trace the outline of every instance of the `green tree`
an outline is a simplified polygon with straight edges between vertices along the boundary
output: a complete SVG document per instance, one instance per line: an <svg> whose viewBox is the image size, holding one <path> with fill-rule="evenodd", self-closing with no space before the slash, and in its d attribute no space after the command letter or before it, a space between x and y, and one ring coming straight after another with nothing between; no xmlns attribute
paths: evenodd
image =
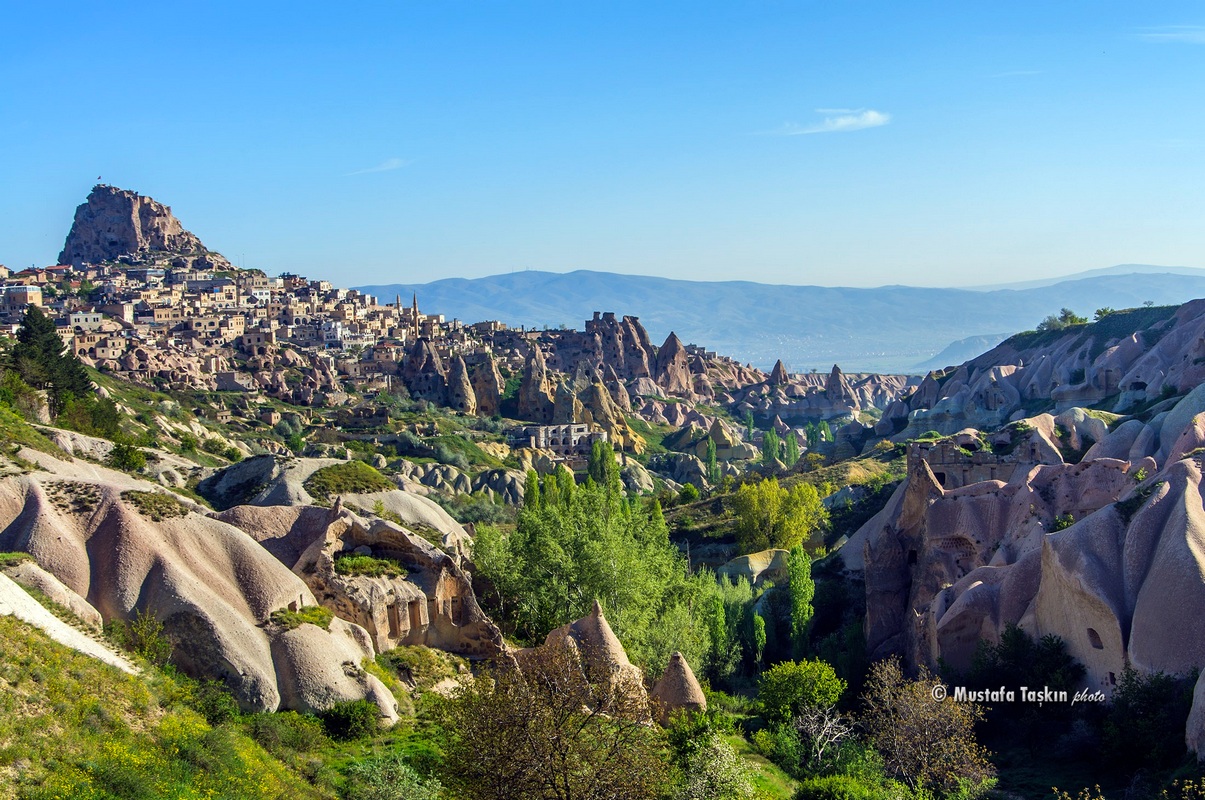
<svg viewBox="0 0 1205 800"><path fill-rule="evenodd" d="M17 333L17 342L9 353L10 365L27 384L35 388L47 390L50 414L57 416L72 398L79 398L81 402L92 397L92 383L83 364L65 345L52 320L37 307L32 305L27 308Z"/></svg>
<svg viewBox="0 0 1205 800"><path fill-rule="evenodd" d="M650 636L665 636L657 621L679 604L687 604L698 590L697 581L688 581L685 559L669 539L663 515L655 502L631 504L617 488L592 483L569 490L570 483L546 476L539 505L524 504L513 533L474 554L479 575L495 585L506 600L500 618L521 640L540 641L551 629L587 615L596 599L602 602L613 628L634 661L647 661L653 652ZM701 655L702 645L698 645L694 656ZM571 473L559 469L571 481Z"/></svg>
<svg viewBox="0 0 1205 800"><path fill-rule="evenodd" d="M607 441L594 441L592 445L587 470L587 474L597 485L611 487L622 485L618 467L613 449Z"/></svg>
<svg viewBox="0 0 1205 800"><path fill-rule="evenodd" d="M753 414L751 410L746 410L745 417L745 422L747 433L747 437L750 441L753 439L755 427Z"/></svg>
<svg viewBox="0 0 1205 800"><path fill-rule="evenodd" d="M898 658L877 662L871 669L862 697L864 708L861 721L872 744L882 757L886 770L914 790L920 787L945 793L981 787L994 776L987 752L975 739L974 725L984 714L976 704L956 702L951 698L935 701L932 688L939 682L922 666L916 679L910 680L903 675Z"/></svg>
<svg viewBox="0 0 1205 800"><path fill-rule="evenodd" d="M798 440L793 430L784 440L785 448L784 447L783 461L788 468L793 468L798 461L800 456Z"/></svg>
<svg viewBox="0 0 1205 800"><path fill-rule="evenodd" d="M814 614L813 601L815 594L815 584L811 575L811 558L801 545L791 550L788 562L790 605L790 623L792 650L795 658L801 658L808 650L808 636L812 618Z"/></svg>
<svg viewBox="0 0 1205 800"><path fill-rule="evenodd" d="M538 473L534 470L527 470L525 481L523 507L534 510L539 508L541 504L540 482Z"/></svg>
<svg viewBox="0 0 1205 800"><path fill-rule="evenodd" d="M739 546L742 552L753 552L773 547L790 549L804 543L814 533L827 523L828 514L814 486L802 482L789 491L781 486L774 477L757 482L744 484L737 490L733 499L733 506L736 513L736 529Z"/></svg>
<svg viewBox="0 0 1205 800"><path fill-rule="evenodd" d="M669 788L667 778L671 773L665 755L665 738L658 727L645 724L649 707L639 686L605 676L588 675L588 665L574 657L573 649L545 648L524 659L522 671L502 668L464 683L442 708L447 733L444 782L463 800L655 800Z"/></svg>
<svg viewBox="0 0 1205 800"><path fill-rule="evenodd" d="M765 466L774 466L775 462L779 459L779 449L780 441L776 432L772 428L764 433L762 449L762 461Z"/></svg>
<svg viewBox="0 0 1205 800"><path fill-rule="evenodd" d="M718 483L720 479L720 472L717 461L717 446L714 439L708 436L705 462L707 478L712 484Z"/></svg>
<svg viewBox="0 0 1205 800"><path fill-rule="evenodd" d="M1116 313L1116 310L1110 307L1103 307L1097 309L1094 313L1094 320L1098 321L1111 314Z"/></svg>
<svg viewBox="0 0 1205 800"><path fill-rule="evenodd" d="M1047 316L1036 328L1040 331L1046 331L1061 330L1069 326L1085 324L1088 322L1087 318L1078 315L1068 308L1062 308L1059 314Z"/></svg>
<svg viewBox="0 0 1205 800"><path fill-rule="evenodd" d="M759 669L764 657L767 643L767 631L765 618L760 614L755 611L752 618L753 630L754 661Z"/></svg>
<svg viewBox="0 0 1205 800"><path fill-rule="evenodd" d="M759 679L758 700L768 720L786 723L810 708L827 708L836 704L847 685L838 677L830 665L819 660L781 662L768 670Z"/></svg>

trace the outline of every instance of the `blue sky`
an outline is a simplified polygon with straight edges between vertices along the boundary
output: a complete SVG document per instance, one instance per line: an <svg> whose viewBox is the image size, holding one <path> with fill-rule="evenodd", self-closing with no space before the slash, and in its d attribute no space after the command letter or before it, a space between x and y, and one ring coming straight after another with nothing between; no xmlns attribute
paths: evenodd
<svg viewBox="0 0 1205 800"><path fill-rule="evenodd" d="M187 227L238 264L331 278L345 285L471 277L523 269L592 269L698 279L841 285L966 285L1025 280L1126 263L1205 266L1205 5L1185 2L747 2L561 2L65 4L6 3L0 61L0 264L53 264L77 206L98 177L170 203Z"/></svg>

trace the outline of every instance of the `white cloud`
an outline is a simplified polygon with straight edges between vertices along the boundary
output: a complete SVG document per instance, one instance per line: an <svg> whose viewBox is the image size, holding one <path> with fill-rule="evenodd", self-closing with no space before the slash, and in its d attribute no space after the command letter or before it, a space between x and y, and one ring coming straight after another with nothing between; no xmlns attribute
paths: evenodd
<svg viewBox="0 0 1205 800"><path fill-rule="evenodd" d="M788 123L775 132L781 135L791 136L824 133L848 132L887 125L891 120L891 114L871 109L816 109L816 113L829 115L819 122L807 125Z"/></svg>
<svg viewBox="0 0 1205 800"><path fill-rule="evenodd" d="M1144 41L1155 43L1178 43L1205 44L1205 26L1197 25L1181 25L1177 26L1167 26L1159 28L1153 28L1138 34L1138 38Z"/></svg>
<svg viewBox="0 0 1205 800"><path fill-rule="evenodd" d="M351 172L345 173L344 177L366 174L384 172L399 169L407 165L411 162L396 157L392 157L383 161L375 166Z"/></svg>

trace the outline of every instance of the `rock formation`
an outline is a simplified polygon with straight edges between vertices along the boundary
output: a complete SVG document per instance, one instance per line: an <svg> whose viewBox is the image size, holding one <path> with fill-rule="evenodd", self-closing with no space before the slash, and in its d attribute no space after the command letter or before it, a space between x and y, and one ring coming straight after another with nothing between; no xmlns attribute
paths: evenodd
<svg viewBox="0 0 1205 800"><path fill-rule="evenodd" d="M503 390L503 382L495 361L491 354L487 354L485 358L478 363L471 369L470 376L473 392L477 402L477 413L484 417L491 417L500 413L500 407Z"/></svg>
<svg viewBox="0 0 1205 800"><path fill-rule="evenodd" d="M518 394L518 414L521 419L546 425L552 418L553 406L553 389L542 350L534 346L524 366Z"/></svg>
<svg viewBox="0 0 1205 800"><path fill-rule="evenodd" d="M699 712L706 711L707 701L702 689L684 656L679 652L674 652L670 658L666 670L650 692L650 698L653 702L658 721L663 725L667 725L676 712Z"/></svg>
<svg viewBox="0 0 1205 800"><path fill-rule="evenodd" d="M390 650L400 644L429 646L477 658L493 657L506 651L500 631L478 606L469 579L452 557L398 525L381 519L368 521L347 510L334 511L308 506L283 508L240 506L223 513L219 518L251 532L261 545L306 582L320 602L340 617L366 628L378 653ZM335 567L344 554L368 555L398 563L398 573L378 576L342 574Z"/></svg>
<svg viewBox="0 0 1205 800"><path fill-rule="evenodd" d="M693 387L693 382L685 349L682 343L675 333L671 332L657 354L655 379L659 385L672 395L691 395Z"/></svg>
<svg viewBox="0 0 1205 800"><path fill-rule="evenodd" d="M73 224L59 258L59 264L96 263L115 260L126 255L142 257L161 254L185 258L196 266L223 268L230 265L221 255L209 252L197 237L184 228L168 207L148 197L107 185L99 184L93 188L86 201L77 208Z"/></svg>
<svg viewBox="0 0 1205 800"><path fill-rule="evenodd" d="M153 506L146 500L160 490L154 485L99 466L68 463L36 451L22 450L22 457L40 464L43 470L0 480L0 550L29 552L41 567L96 609L105 620L129 620L139 613L155 616L173 647L173 662L189 675L222 680L245 710L264 711L288 708L304 711L324 710L336 701L368 698L376 703L384 719L396 719L396 707L390 692L376 679L358 666L374 652L366 630L336 617L327 630L308 623L291 630L270 620L274 612L318 605L309 588L240 528L209 516L200 507L166 494Z"/></svg>
<svg viewBox="0 0 1205 800"><path fill-rule="evenodd" d="M789 383L789 376L781 360L776 361L767 383L774 385L784 385Z"/></svg>
<svg viewBox="0 0 1205 800"><path fill-rule="evenodd" d="M447 380L447 404L454 410L470 415L475 415L478 410L477 399L472 385L469 379L467 367L463 358L457 355L452 361Z"/></svg>
<svg viewBox="0 0 1205 800"><path fill-rule="evenodd" d="M605 618L600 604L595 600L591 614L554 630L547 635L543 648L570 647L579 653L591 682L608 682L612 687L636 690L644 694L642 675L638 667L631 664L624 649Z"/></svg>

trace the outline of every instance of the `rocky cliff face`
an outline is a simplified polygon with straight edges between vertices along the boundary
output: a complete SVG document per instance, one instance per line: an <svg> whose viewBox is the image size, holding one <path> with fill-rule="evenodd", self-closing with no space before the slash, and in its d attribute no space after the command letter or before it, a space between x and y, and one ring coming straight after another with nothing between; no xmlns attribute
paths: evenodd
<svg viewBox="0 0 1205 800"><path fill-rule="evenodd" d="M94 187L85 202L77 208L73 224L59 257L59 264L70 264L76 261L91 263L110 261L126 255L144 256L160 254L181 258L181 264L200 262L197 266L229 267L229 262L216 253L210 253L196 236L184 228L168 206L134 192L102 184Z"/></svg>
<svg viewBox="0 0 1205 800"><path fill-rule="evenodd" d="M909 476L885 507L841 549L847 567L865 572L867 649L874 658L900 652L909 663L967 669L979 641L997 642L1007 625L1018 625L1036 638L1052 633L1067 643L1069 653L1086 667L1086 686L1110 694L1127 665L1145 672L1186 673L1205 664L1205 623L1197 610L1205 606L1202 495L1203 446L1205 442L1205 384L1146 420L1105 422L1078 409L1027 419L988 436L967 429L943 443L912 443L909 455ZM1187 734L1190 748L1205 747L1205 685L1198 685L1196 710Z"/></svg>
<svg viewBox="0 0 1205 800"><path fill-rule="evenodd" d="M1062 330L1019 334L973 360L929 376L907 400L888 409L875 432L902 441L931 429L948 435L968 426L990 428L1030 415L1035 405L1051 404L1055 413L1071 407L1093 405L1123 414L1167 395L1183 393L1205 381L1205 300L1195 300L1179 307L1142 308L1113 313L1094 323Z"/></svg>

